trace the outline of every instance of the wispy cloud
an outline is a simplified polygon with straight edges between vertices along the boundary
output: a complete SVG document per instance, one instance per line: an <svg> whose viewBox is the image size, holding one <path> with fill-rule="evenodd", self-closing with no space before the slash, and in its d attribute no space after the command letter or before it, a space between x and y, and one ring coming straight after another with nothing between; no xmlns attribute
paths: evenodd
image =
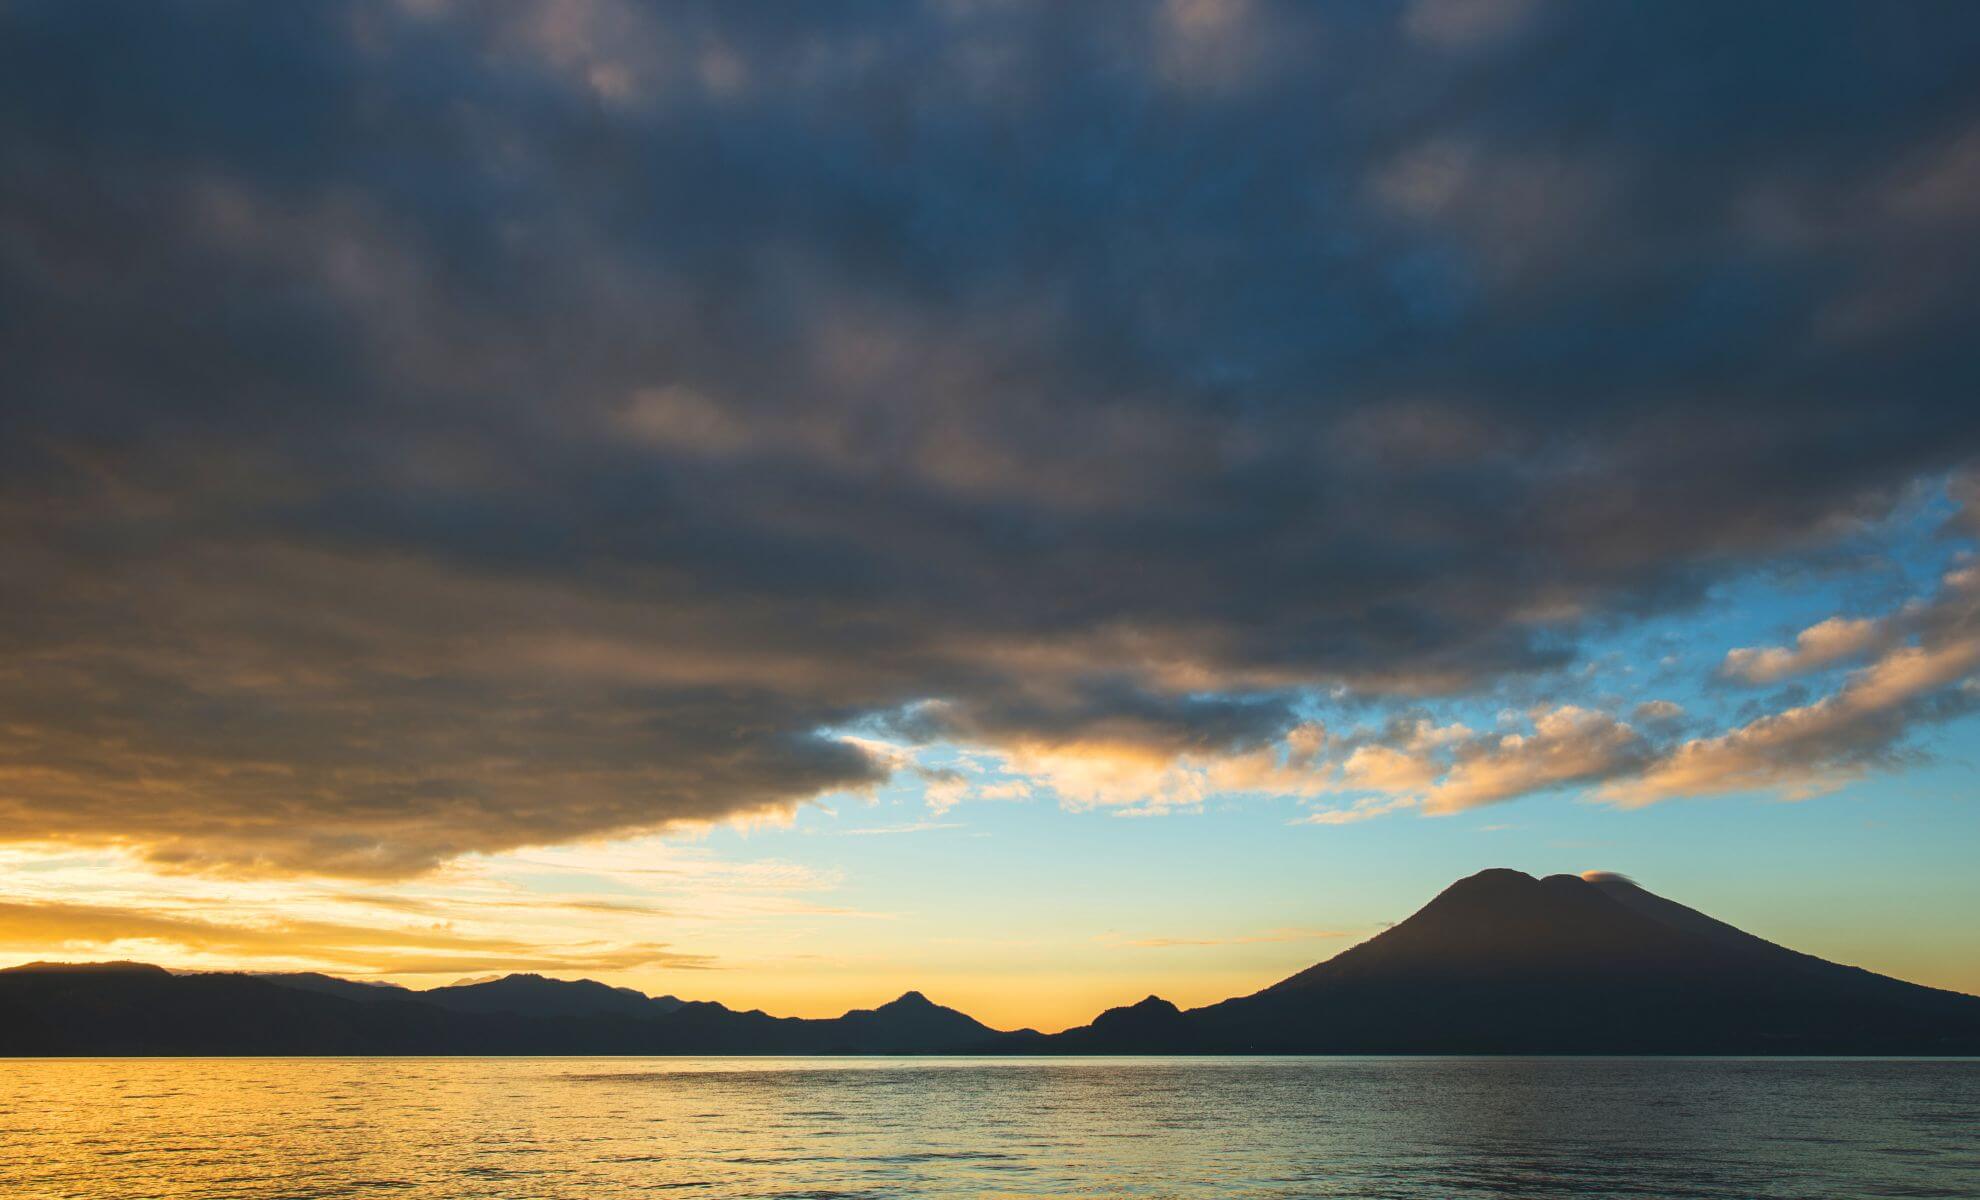
<svg viewBox="0 0 1980 1200"><path fill-rule="evenodd" d="M663 945L577 945L558 948L520 939L454 933L444 927L366 926L296 918L279 918L259 923L234 923L188 914L52 901L29 903L0 901L0 947L43 947L97 958L163 952L267 963L280 962L377 974L477 971L619 971L637 968L704 969L718 965L710 956L675 952Z"/></svg>
<svg viewBox="0 0 1980 1200"><path fill-rule="evenodd" d="M909 834L966 827L960 822L921 821L892 825L855 828L841 831L841 836L885 836Z"/></svg>
<svg viewBox="0 0 1980 1200"><path fill-rule="evenodd" d="M1359 935L1348 931L1293 928L1270 930L1255 934L1209 937L1124 937L1114 934L1101 935L1097 940L1109 945L1127 948L1160 949L1284 943L1345 938Z"/></svg>

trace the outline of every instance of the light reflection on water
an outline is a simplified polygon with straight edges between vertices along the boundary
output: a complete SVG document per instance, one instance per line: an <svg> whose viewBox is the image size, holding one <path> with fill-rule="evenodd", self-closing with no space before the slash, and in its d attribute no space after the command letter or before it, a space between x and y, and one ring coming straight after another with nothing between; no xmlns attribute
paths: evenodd
<svg viewBox="0 0 1980 1200"><path fill-rule="evenodd" d="M21 1198L396 1197L405 1200L460 1198L1059 1196L1286 1197L1648 1196L1707 1197L1980 1196L1980 1061L1444 1059L865 1059L488 1059L0 1060L0 1197Z"/></svg>

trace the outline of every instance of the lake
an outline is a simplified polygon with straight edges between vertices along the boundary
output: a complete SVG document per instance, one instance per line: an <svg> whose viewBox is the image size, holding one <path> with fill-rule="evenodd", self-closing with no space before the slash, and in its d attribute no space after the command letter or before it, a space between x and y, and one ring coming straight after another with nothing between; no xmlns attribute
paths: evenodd
<svg viewBox="0 0 1980 1200"><path fill-rule="evenodd" d="M1468 1059L577 1059L0 1060L0 1196L24 1198L391 1197L407 1200L454 1198L1077 1196L1192 1197L1766 1197L1980 1197L1980 1060Z"/></svg>

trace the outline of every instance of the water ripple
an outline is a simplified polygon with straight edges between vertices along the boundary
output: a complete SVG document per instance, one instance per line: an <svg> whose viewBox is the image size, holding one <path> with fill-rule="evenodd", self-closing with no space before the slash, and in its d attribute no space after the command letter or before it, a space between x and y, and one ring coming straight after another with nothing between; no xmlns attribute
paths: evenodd
<svg viewBox="0 0 1980 1200"><path fill-rule="evenodd" d="M1384 1200L1584 1196L1759 1200L1817 1197L1980 1197L1980 1061L1417 1059L797 1060L734 1059L0 1060L0 1195L7 1200L146 1197L162 1200L395 1197L401 1200L607 1200L644 1194L689 1194L717 1199L868 1200L926 1197L1380 1198Z"/></svg>

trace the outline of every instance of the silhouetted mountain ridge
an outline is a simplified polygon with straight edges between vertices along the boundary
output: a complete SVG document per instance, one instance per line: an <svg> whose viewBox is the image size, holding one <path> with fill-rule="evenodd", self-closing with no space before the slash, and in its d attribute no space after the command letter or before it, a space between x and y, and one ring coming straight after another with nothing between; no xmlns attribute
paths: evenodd
<svg viewBox="0 0 1980 1200"><path fill-rule="evenodd" d="M673 996L651 997L632 989L612 986L589 980L564 981L533 974L512 974L496 979L468 984L458 984L415 993L422 1001L458 1012L497 1013L541 1017L571 1017L616 1015L639 1018L670 1013L682 1007L683 1002Z"/></svg>
<svg viewBox="0 0 1980 1200"><path fill-rule="evenodd" d="M1419 1053L1980 1054L1980 998L1916 985L1791 951L1610 875L1536 877L1495 868L1455 882L1406 921L1257 993L1186 1011L1154 995L1060 1034L1000 1033L913 990L886 1004L828 1019L783 1018L601 984L522 974L419 991L314 974L177 974L145 964L30 964L0 972L0 1055L227 1054Z"/></svg>
<svg viewBox="0 0 1980 1200"><path fill-rule="evenodd" d="M1163 1050L1208 1053L1970 1053L1980 1048L1980 999L1911 984L1789 951L1613 877L1546 876L1495 868L1456 882L1406 921L1260 992L1176 1015L1162 1036ZM1103 1021L1027 1044L1027 1051L1099 1053L1149 1048L1146 1029L1111 1028Z"/></svg>
<svg viewBox="0 0 1980 1200"><path fill-rule="evenodd" d="M737 1012L717 1003L655 998L591 981L562 981L524 975L421 992L300 973L266 976L235 973L175 974L142 964L35 964L0 972L0 1055L439 1054L771 1054L951 1052L981 1045L1001 1035L954 1010L936 1005L915 993L875 1010L856 1010L832 1019L776 1018L760 1012Z"/></svg>
<svg viewBox="0 0 1980 1200"><path fill-rule="evenodd" d="M415 994L410 989L388 983L352 980L315 972L257 972L251 976L280 986L338 996L364 1003L407 998Z"/></svg>

